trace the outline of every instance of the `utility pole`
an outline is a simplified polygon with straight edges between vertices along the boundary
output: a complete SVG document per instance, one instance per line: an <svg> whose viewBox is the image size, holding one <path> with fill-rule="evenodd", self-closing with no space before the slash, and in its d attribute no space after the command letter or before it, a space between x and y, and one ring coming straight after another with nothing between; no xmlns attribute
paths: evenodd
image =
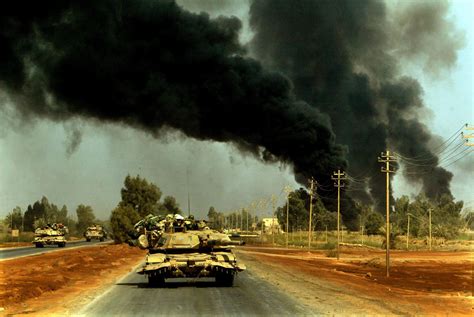
<svg viewBox="0 0 474 317"><path fill-rule="evenodd" d="M315 183L317 186L317 182L312 178L309 180L310 184L310 202L309 221L308 240L308 249L310 252L311 248L311 244L312 226L312 212L313 204L312 206Z"/></svg>
<svg viewBox="0 0 474 317"><path fill-rule="evenodd" d="M249 212L250 211L246 210L246 213L245 213L247 217L246 220L247 218L247 235L249 231Z"/></svg>
<svg viewBox="0 0 474 317"><path fill-rule="evenodd" d="M272 205L272 245L275 246L274 229L275 225L274 227L275 211L276 199L275 195L272 195L271 199Z"/></svg>
<svg viewBox="0 0 474 317"><path fill-rule="evenodd" d="M341 172L339 169L337 172L333 172L332 180L336 181L338 182L333 185L338 188L338 197L337 202L338 200L337 207L337 260L339 260L340 256L340 245L339 247L340 241L340 191L341 187L344 187L344 184L341 184L341 180L345 180L346 178L345 172Z"/></svg>
<svg viewBox="0 0 474 317"><path fill-rule="evenodd" d="M466 139L466 141L465 145L468 146L474 146L474 143L469 143L469 139L470 139L474 138L474 133L466 134L466 135L462 132L461 131L462 138L465 139ZM474 131L474 126L469 127L467 123L465 125L465 129L468 131Z"/></svg>
<svg viewBox="0 0 474 317"><path fill-rule="evenodd" d="M389 213L390 183L390 179L389 174L395 171L390 169L390 162L396 162L395 156L390 155L389 149L385 153L381 152L381 157L378 158L378 162L385 163L385 167L382 166L381 171L382 173L386 173L386 276L389 277L390 257L389 258L390 240L390 222Z"/></svg>
<svg viewBox="0 0 474 317"><path fill-rule="evenodd" d="M285 186L285 188L284 189L287 195L287 202L286 219L286 248L288 248L288 243L289 225L289 200L291 192L291 188L289 186Z"/></svg>
<svg viewBox="0 0 474 317"><path fill-rule="evenodd" d="M432 209L430 208L428 209L429 213L429 249L431 252L432 248L432 226L431 215Z"/></svg>
<svg viewBox="0 0 474 317"><path fill-rule="evenodd" d="M410 213L407 214L408 219L407 224L407 231L406 246L407 252L409 249L409 242L410 226Z"/></svg>
<svg viewBox="0 0 474 317"><path fill-rule="evenodd" d="M11 239L12 243L13 241L13 214L14 216L13 212L13 210L10 214L11 220L11 225L10 229L12 230L10 230L11 236L12 241Z"/></svg>
<svg viewBox="0 0 474 317"><path fill-rule="evenodd" d="M241 209L240 222L240 232L242 232L243 228L243 213L244 209Z"/></svg>

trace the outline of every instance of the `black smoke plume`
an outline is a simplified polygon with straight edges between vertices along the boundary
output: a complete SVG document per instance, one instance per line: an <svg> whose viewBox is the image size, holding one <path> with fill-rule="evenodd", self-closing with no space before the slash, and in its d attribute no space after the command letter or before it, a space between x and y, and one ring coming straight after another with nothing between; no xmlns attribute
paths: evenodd
<svg viewBox="0 0 474 317"><path fill-rule="evenodd" d="M267 71L255 60L244 57L245 52L237 40L241 22L235 18L219 18L211 21L206 14L193 14L183 10L172 1L131 0L115 1L32 1L20 0L0 3L0 89L6 91L20 114L25 117L64 120L77 117L129 125L158 136L162 129L172 127L195 139L231 142L265 160L277 160L292 163L298 181L305 183L308 177L327 178L330 171L345 167L344 148L336 144L329 118L317 109L295 99L290 82L281 75Z"/></svg>
<svg viewBox="0 0 474 317"><path fill-rule="evenodd" d="M456 50L460 47L457 34L446 20L447 6L431 1L413 2L413 9L398 10L395 23L391 22L385 3L381 1L325 0L316 1L312 0L291 1L283 0L253 0L250 10L250 25L255 34L251 44L251 53L269 68L287 74L293 82L296 96L308 102L320 111L329 115L336 135L336 142L346 145L348 149L349 174L357 178L368 179L366 190L360 183L355 187L361 188L347 194L365 202L374 203L381 211L385 200L385 178L380 172L380 165L377 161L377 155L388 148L406 156L428 155L435 166L429 175L410 175L408 180L422 182L425 193L432 199L444 193L451 194L449 185L452 175L442 168L436 167L437 159L428 146L432 136L418 118L419 111L423 109L420 86L416 80L400 76L400 64L406 56L422 58L433 68L451 67L456 60ZM433 47L437 48L436 52L428 52Z"/></svg>

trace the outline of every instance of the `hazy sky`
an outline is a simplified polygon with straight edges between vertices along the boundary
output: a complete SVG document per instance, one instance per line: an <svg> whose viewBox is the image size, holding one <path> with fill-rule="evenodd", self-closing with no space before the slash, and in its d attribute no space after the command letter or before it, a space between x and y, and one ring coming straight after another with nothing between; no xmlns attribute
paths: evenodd
<svg viewBox="0 0 474 317"><path fill-rule="evenodd" d="M231 145L213 142L202 142L183 137L180 133L171 132L164 138L156 139L142 132L121 126L79 121L60 123L46 121L25 123L17 121L5 112L0 119L0 217L4 215L17 205L23 209L44 195L53 203L60 205L67 204L69 211L74 211L78 204L90 204L99 218L107 218L120 199L120 189L127 174L140 175L157 184L165 195L174 195L183 209L187 211L187 193L189 188L192 213L201 218L212 204L219 210L227 211L248 205L250 202L276 194L282 203L282 188L287 185L297 188L289 166L264 164L251 157L242 155ZM473 103L473 41L474 1L453 1L450 9L452 21L465 32L465 45L458 55L458 60L454 69L435 76L424 69L422 65L412 64L407 66L404 72L418 79L423 87L425 104L431 111L424 120L434 133L446 139L464 123L474 124ZM472 206L474 201L472 193L474 175L472 167L467 174L465 166L474 167L474 160L473 155L448 168L454 175L451 186L454 196ZM201 1L199 8L195 1L177 1L193 11L208 10L214 16L218 14L235 14L245 22L241 40L247 42L252 36L246 23L248 6L245 1L235 1L227 6L211 6L209 1ZM398 176L394 184L395 196L403 194L416 194L419 189L406 183ZM81 142L74 153L68 154L68 147L72 133L77 130L82 132ZM189 187L187 185L187 171L189 171Z"/></svg>

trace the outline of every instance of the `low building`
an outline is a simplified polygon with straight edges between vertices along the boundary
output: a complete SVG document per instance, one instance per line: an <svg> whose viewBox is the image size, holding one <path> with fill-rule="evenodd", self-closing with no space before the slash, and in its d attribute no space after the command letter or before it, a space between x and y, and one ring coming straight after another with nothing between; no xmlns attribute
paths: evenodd
<svg viewBox="0 0 474 317"><path fill-rule="evenodd" d="M277 218L275 217L271 217L273 218L262 218L262 225L263 233L279 233L283 232Z"/></svg>

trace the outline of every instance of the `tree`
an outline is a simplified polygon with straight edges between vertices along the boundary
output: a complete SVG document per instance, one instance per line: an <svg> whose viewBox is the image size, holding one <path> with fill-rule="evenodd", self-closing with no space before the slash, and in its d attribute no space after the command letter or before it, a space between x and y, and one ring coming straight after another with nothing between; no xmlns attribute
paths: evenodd
<svg viewBox="0 0 474 317"><path fill-rule="evenodd" d="M466 208L464 211L464 216L462 217L464 224L464 229L474 230L474 209L472 208Z"/></svg>
<svg viewBox="0 0 474 317"><path fill-rule="evenodd" d="M79 233L81 233L85 231L90 225L94 223L95 219L95 216L93 210L91 206L86 206L82 204L80 204L77 208L76 210L77 218L78 219L76 227Z"/></svg>
<svg viewBox="0 0 474 317"><path fill-rule="evenodd" d="M118 243L124 242L128 240L127 233L133 229L135 223L149 214L158 214L159 210L161 207L159 203L162 194L160 189L156 185L137 175L136 177L131 177L129 174L124 181L124 186L121 190L121 200L116 208L112 212L110 220L110 223L114 240ZM166 208L171 207L169 204Z"/></svg>
<svg viewBox="0 0 474 317"><path fill-rule="evenodd" d="M138 222L141 218L136 210L130 206L120 206L120 203L112 212L110 220L110 226L112 230L114 241L117 243L123 243L130 239L127 234L131 230L133 230L134 224Z"/></svg>
<svg viewBox="0 0 474 317"><path fill-rule="evenodd" d="M63 206L59 212L58 213L57 218L57 222L60 223L67 224L68 220L68 212L67 207L68 206L64 205Z"/></svg>
<svg viewBox="0 0 474 317"><path fill-rule="evenodd" d="M380 230L384 223L384 219L382 215L376 212L370 213L367 217L366 225L365 226L367 234L372 235L379 234Z"/></svg>
<svg viewBox="0 0 474 317"><path fill-rule="evenodd" d="M34 229L34 225L35 217L33 209L31 205L28 205L26 212L25 210L24 219L24 230L27 231L33 231Z"/></svg>
<svg viewBox="0 0 474 317"><path fill-rule="evenodd" d="M288 216L289 220L289 231L292 231L294 229L303 228L303 229L308 227L309 215L309 195L304 188L299 189L290 193L290 200ZM276 213L279 223L286 224L286 217L287 203L283 206L277 208Z"/></svg>
<svg viewBox="0 0 474 317"><path fill-rule="evenodd" d="M51 207L47 198L44 195L41 200L37 201L32 205L28 205L27 211L25 212L24 219L24 225L25 231L32 231L36 228L35 225L35 221L41 219L42 223L48 223L47 214L47 209L50 209Z"/></svg>
<svg viewBox="0 0 474 317"><path fill-rule="evenodd" d="M213 206L211 206L208 211L207 217L209 221L215 221L216 217L217 217L218 213Z"/></svg>
<svg viewBox="0 0 474 317"><path fill-rule="evenodd" d="M332 213L327 210L324 205L319 196L315 196L313 199L313 205L312 226L313 230L322 230L326 228L326 227L331 230L337 228L337 212Z"/></svg>
<svg viewBox="0 0 474 317"><path fill-rule="evenodd" d="M161 206L161 210L166 214L181 214L182 212L179 207L179 205L176 201L175 197L171 196L166 196L164 199L163 203Z"/></svg>
<svg viewBox="0 0 474 317"><path fill-rule="evenodd" d="M216 229L220 227L220 216L213 206L212 205L209 209L207 216L211 226L211 228Z"/></svg>
<svg viewBox="0 0 474 317"><path fill-rule="evenodd" d="M11 229L22 229L23 215L20 207L18 206L17 206L6 216L3 223Z"/></svg>
<svg viewBox="0 0 474 317"><path fill-rule="evenodd" d="M140 216L144 217L149 214L157 214L158 212L159 203L162 193L160 189L153 183L149 183L146 179L142 178L138 175L134 178L129 175L124 179L124 186L121 190L121 199L120 206L125 207L130 207L137 211Z"/></svg>
<svg viewBox="0 0 474 317"><path fill-rule="evenodd" d="M64 204L60 210L56 204L50 203L47 197L43 196L40 200L36 201L33 205L28 205L27 209L24 214L23 222L25 231L34 231L34 230L38 224L56 223L60 223L67 224L69 220L68 219L68 210Z"/></svg>
<svg viewBox="0 0 474 317"><path fill-rule="evenodd" d="M434 236L443 237L447 239L451 239L457 236L459 232L463 225L463 222L461 216L461 212L463 208L464 203L461 201L455 202L453 197L448 194L443 194L437 202L435 207L432 211L432 215L433 233Z"/></svg>

